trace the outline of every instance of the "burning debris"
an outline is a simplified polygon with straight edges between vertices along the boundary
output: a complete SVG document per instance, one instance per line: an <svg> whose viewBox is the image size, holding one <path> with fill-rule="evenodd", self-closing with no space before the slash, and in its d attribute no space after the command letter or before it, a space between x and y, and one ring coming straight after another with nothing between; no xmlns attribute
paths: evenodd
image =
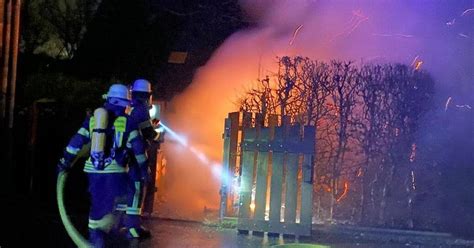
<svg viewBox="0 0 474 248"><path fill-rule="evenodd" d="M449 96L445 104L445 111L447 111L450 104L452 100L452 99L451 95L450 98Z"/></svg>
<svg viewBox="0 0 474 248"><path fill-rule="evenodd" d="M302 24L298 26L295 30L293 34L292 38L289 43L290 47L291 46L296 38L297 35L302 28L303 26L303 24Z"/></svg>
<svg viewBox="0 0 474 248"><path fill-rule="evenodd" d="M474 13L474 8L471 8L464 10L461 15L462 16L468 15L469 14Z"/></svg>

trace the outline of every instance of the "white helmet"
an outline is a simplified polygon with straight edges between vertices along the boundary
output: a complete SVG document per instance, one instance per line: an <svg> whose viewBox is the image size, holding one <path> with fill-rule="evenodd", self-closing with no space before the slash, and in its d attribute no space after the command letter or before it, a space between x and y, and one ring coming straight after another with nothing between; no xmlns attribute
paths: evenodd
<svg viewBox="0 0 474 248"><path fill-rule="evenodd" d="M132 92L143 92L150 93L152 92L151 87L151 86L150 82L144 79L136 79L138 80L134 81L132 88Z"/></svg>
<svg viewBox="0 0 474 248"><path fill-rule="evenodd" d="M119 84L115 84L111 85L108 92L106 96L108 102L112 104L121 106L125 107L129 105L131 99L129 90L128 89L125 85Z"/></svg>

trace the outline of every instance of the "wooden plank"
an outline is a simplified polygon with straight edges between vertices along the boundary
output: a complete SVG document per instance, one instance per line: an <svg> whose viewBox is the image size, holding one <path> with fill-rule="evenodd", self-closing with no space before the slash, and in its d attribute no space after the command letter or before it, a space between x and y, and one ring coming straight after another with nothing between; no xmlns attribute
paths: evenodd
<svg viewBox="0 0 474 248"><path fill-rule="evenodd" d="M248 112L242 112L242 122L240 126L242 133L241 156L240 175L240 185L239 208L239 217L238 228L248 230L249 227L241 224L241 220L244 220L250 218L250 208L252 189L255 152L251 150L246 150L246 143L251 142L255 140L257 136L255 128L251 128L252 126L252 113Z"/></svg>
<svg viewBox="0 0 474 248"><path fill-rule="evenodd" d="M257 167L255 173L255 183L256 187L255 196L255 213L254 218L257 219L264 220L265 216L266 198L267 191L268 169L268 163L269 155L267 143L269 139L269 128L257 127L257 135L258 133L257 145L261 145L256 149L258 150ZM258 119L263 117L257 114L256 116L257 124L263 124L258 122Z"/></svg>
<svg viewBox="0 0 474 248"><path fill-rule="evenodd" d="M270 129L270 140L274 140L275 134L275 127L278 126L278 116L276 115L269 115L268 120L268 125Z"/></svg>
<svg viewBox="0 0 474 248"><path fill-rule="evenodd" d="M298 159L298 154L292 153L291 152L288 156L286 167L286 175L285 179L286 183L285 208L284 223L295 223L296 219L296 214L297 192L297 181Z"/></svg>
<svg viewBox="0 0 474 248"><path fill-rule="evenodd" d="M284 157L286 155L282 152L272 152L272 173L270 191L271 192L270 199L270 207L269 220L275 222L280 222L281 212L283 184ZM277 144L283 142L284 137L285 133L285 129L281 127L275 127L273 132L274 136L272 141ZM275 118L270 118L269 125L276 125Z"/></svg>
<svg viewBox="0 0 474 248"><path fill-rule="evenodd" d="M300 222L302 224L306 224L311 225L312 221L312 216L313 194L313 183L312 177L313 179L312 160L312 154L304 154L302 167L303 179L301 183L301 199Z"/></svg>
<svg viewBox="0 0 474 248"><path fill-rule="evenodd" d="M268 162L268 158L269 152L259 152L257 161L256 182L255 205L255 219L260 220L264 220L265 214L267 184Z"/></svg>
<svg viewBox="0 0 474 248"><path fill-rule="evenodd" d="M241 170L240 165L237 165L237 158L239 153L238 149L239 139L239 118L240 112L232 112L234 113L229 113L228 117L230 124L228 132L229 140L229 149L228 147L229 157L227 158L228 164L228 178L229 182L227 184L227 193L228 191L227 200L227 209L225 215L228 216L235 216L234 200L236 195L240 192L234 192L234 187L232 187L233 181L234 176L239 175Z"/></svg>
<svg viewBox="0 0 474 248"><path fill-rule="evenodd" d="M239 112L232 112L234 113L229 113L229 117L225 119L230 121L229 126L228 134L229 140L229 157L228 159L229 169L231 173L235 173L236 163L238 151L238 147L239 139L238 141L239 121ZM227 123L226 126L227 128Z"/></svg>
<svg viewBox="0 0 474 248"><path fill-rule="evenodd" d="M231 121L229 118L225 118L223 138L224 139L223 156L223 163L221 183L221 191L220 189L221 196L219 216L221 220L225 216L229 209L228 207L229 203L228 199L229 192L232 187L230 187L231 182L230 177L231 174L229 168L230 146L230 131Z"/></svg>
<svg viewBox="0 0 474 248"><path fill-rule="evenodd" d="M288 153L286 167L286 175L285 180L286 184L285 207L285 215L284 219L285 223L295 223L296 219L297 195L297 176L299 161L299 155L296 153ZM286 137L285 142L286 143L294 144L301 140L300 135L300 125L296 125L288 127L288 133Z"/></svg>
<svg viewBox="0 0 474 248"><path fill-rule="evenodd" d="M251 196L253 176L254 165L254 161L255 151L244 151L242 157L242 171L240 189L240 199L239 216L239 220L241 219L250 218L250 210ZM246 141L253 141L256 137L256 132L248 132L254 128L247 128L243 130L245 134L244 145ZM239 229L244 229L248 227L241 227L239 221Z"/></svg>
<svg viewBox="0 0 474 248"><path fill-rule="evenodd" d="M252 126L252 113L246 112L242 112L243 117L242 118L242 125L241 125L243 129L248 128Z"/></svg>
<svg viewBox="0 0 474 248"><path fill-rule="evenodd" d="M279 152L277 153L273 153L272 158L272 170L271 185L270 192L271 190L270 201L270 206L269 221L280 222L281 211L282 197L283 172L284 153Z"/></svg>
<svg viewBox="0 0 474 248"><path fill-rule="evenodd" d="M265 122L264 124L265 118L264 120L264 115L260 113L256 113L255 116L255 127L264 127Z"/></svg>

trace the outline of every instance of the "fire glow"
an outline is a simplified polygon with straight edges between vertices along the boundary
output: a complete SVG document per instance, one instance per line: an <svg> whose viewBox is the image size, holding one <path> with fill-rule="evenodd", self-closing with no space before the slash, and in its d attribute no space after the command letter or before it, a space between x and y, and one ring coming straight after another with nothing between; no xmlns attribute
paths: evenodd
<svg viewBox="0 0 474 248"><path fill-rule="evenodd" d="M426 9L428 4L442 8L434 3L406 5L395 1L381 3L358 1L332 1L328 2L299 0L292 1L276 0L253 1L249 0L241 0L242 9L255 21L250 27L232 34L214 53L209 61L197 71L192 83L186 90L171 101L169 110L165 114L166 123L184 137L173 144L163 145L168 162L169 193L172 197L168 199L169 209L194 208L183 215L200 212L204 206L218 209L220 180L212 176L219 171L217 162L222 160L222 144L223 122L229 112L238 111L236 100L245 90L254 86L257 80L276 73L277 67L275 57L299 55L325 61L340 59L357 61L377 58L376 62L399 62L405 64L412 62L412 68L416 70L423 68L442 80L446 79L448 74L458 71L460 66L469 65L469 53L461 56L446 47L466 46L468 39L459 37L459 32L470 36L472 32L446 27L446 21L457 17L454 27L459 28L465 18L471 17L472 11L464 7L448 19L439 19L420 9ZM438 39L433 43L433 37ZM426 23L431 25L417 25ZM442 62L436 58L443 58ZM461 12L463 17L458 17Z"/></svg>

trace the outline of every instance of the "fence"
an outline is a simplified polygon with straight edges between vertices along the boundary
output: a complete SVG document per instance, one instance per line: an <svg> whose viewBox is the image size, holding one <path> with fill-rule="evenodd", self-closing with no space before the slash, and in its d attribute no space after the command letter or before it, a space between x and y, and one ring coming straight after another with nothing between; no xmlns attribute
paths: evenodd
<svg viewBox="0 0 474 248"><path fill-rule="evenodd" d="M304 236L310 236L312 219L313 161L315 146L315 128L311 126L304 126L290 122L290 118L272 115L268 116L243 112L235 112L229 114L225 121L224 144L224 176L221 191L221 217L228 216L238 217L238 229L241 234L250 231L254 233L285 234Z"/></svg>

